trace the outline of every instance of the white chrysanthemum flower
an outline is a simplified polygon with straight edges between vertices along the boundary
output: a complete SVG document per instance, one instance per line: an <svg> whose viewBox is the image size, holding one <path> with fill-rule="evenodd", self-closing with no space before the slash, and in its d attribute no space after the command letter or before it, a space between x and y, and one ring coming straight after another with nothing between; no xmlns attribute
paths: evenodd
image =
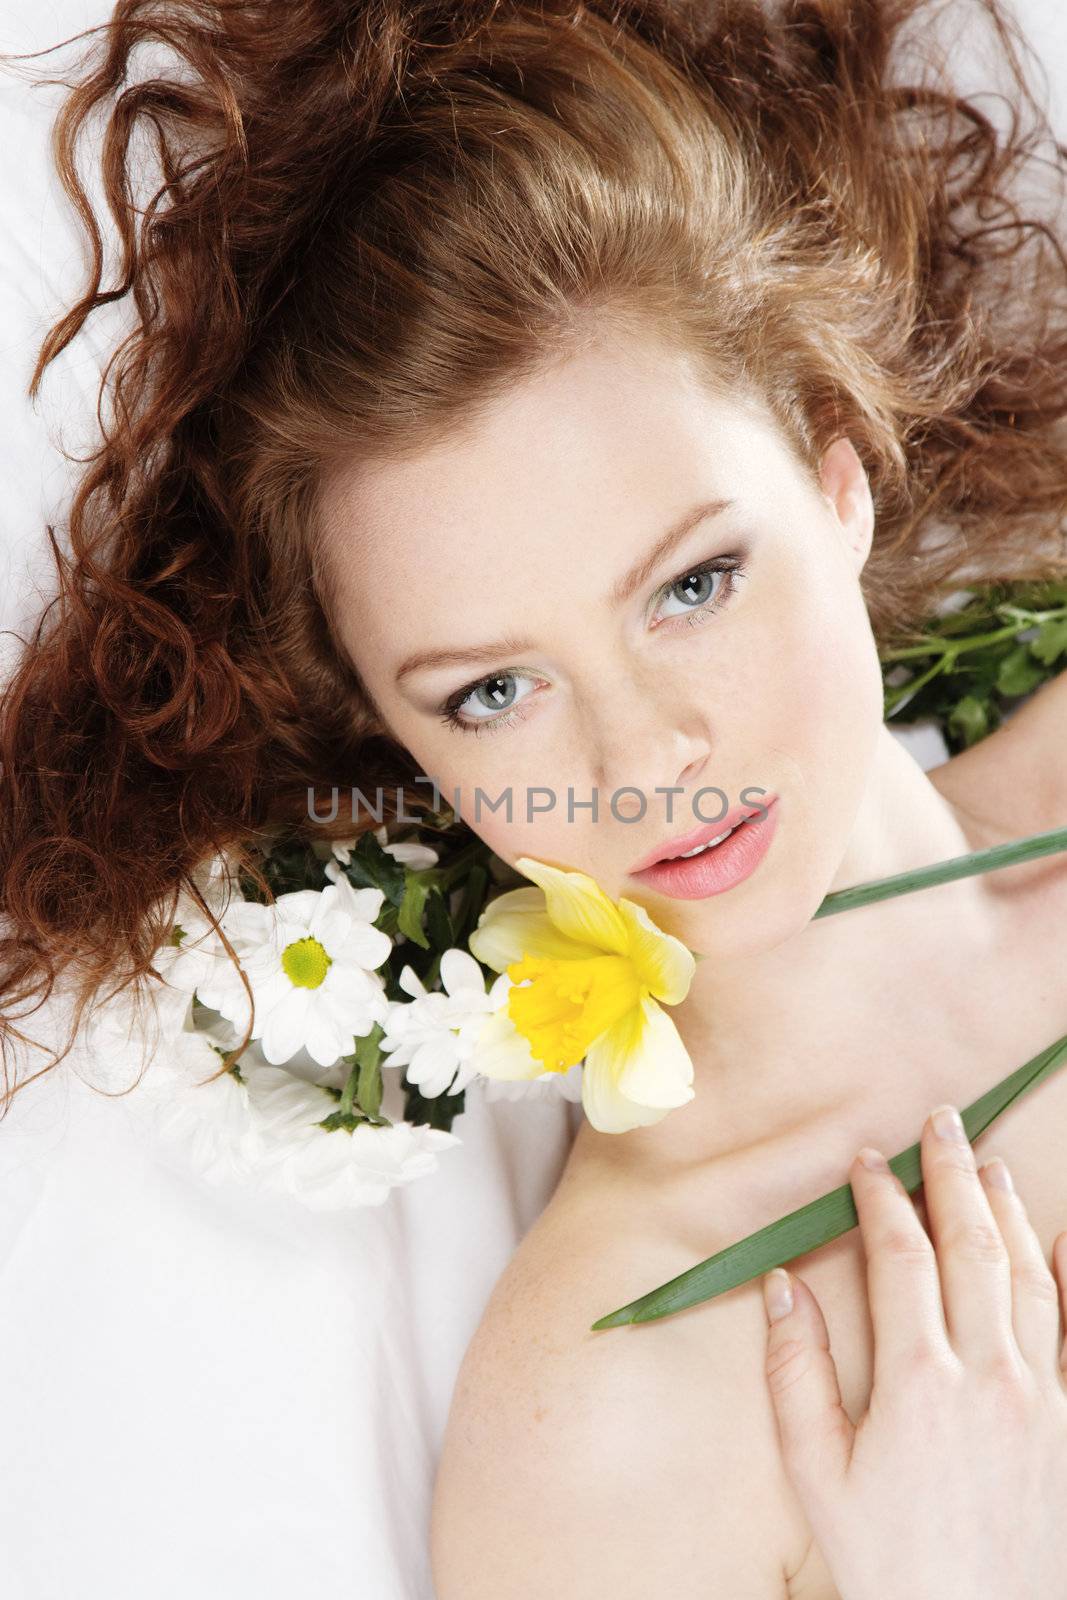
<svg viewBox="0 0 1067 1600"><path fill-rule="evenodd" d="M437 1151L461 1143L458 1136L444 1130L405 1121L384 1127L360 1125L350 1132L343 1129L326 1130L316 1125L337 1109L337 1100L324 1088L273 1067L256 1065L248 1071L248 1091L264 1153L258 1170L261 1184L277 1192L291 1194L314 1211L382 1204L391 1190L437 1170Z"/></svg>
<svg viewBox="0 0 1067 1600"><path fill-rule="evenodd" d="M504 1006L511 981L505 973L498 976L487 994L481 967L469 953L455 946L442 954L439 970L443 991L427 990L412 968L405 964L397 982L413 999L409 1002L391 1002L381 1049L389 1053L384 1065L405 1067L407 1079L429 1098L442 1093L459 1094L478 1070L475 1059L478 1040L489 1016Z"/></svg>
<svg viewBox="0 0 1067 1600"><path fill-rule="evenodd" d="M220 921L238 954L254 996L255 1014L252 1038L260 1041L264 1058L273 1065L282 1064L303 1048L321 1067L329 1066L353 1049L353 1040L369 1033L375 1022L384 1023L388 1007L383 979L374 970L388 958L393 945L387 934L373 925L385 897L380 889L354 889L346 880L321 890L301 890L279 896L271 906L241 900L231 904ZM201 1001L243 1030L248 1026L248 997L234 963L218 961L196 990Z"/></svg>
<svg viewBox="0 0 1067 1600"><path fill-rule="evenodd" d="M182 885L172 920L178 941L162 945L153 957L153 965L168 984L192 994L203 984L208 984L217 963L231 961L213 925L189 890ZM190 875L216 919L221 920L228 905L237 894L233 864L227 856L219 854L206 860Z"/></svg>
<svg viewBox="0 0 1067 1600"><path fill-rule="evenodd" d="M181 927L184 936L178 944L165 943L153 953L151 975L110 994L104 983L84 1015L70 1057L71 1068L88 1067L93 1081L102 1086L129 1086L143 1074L146 1062L190 1031L193 996L198 983L214 970L218 950L226 957L222 946L195 898L183 887L177 899L174 924ZM232 878L232 865L226 856L220 855L205 860L192 872L192 879L215 916L222 912Z"/></svg>
<svg viewBox="0 0 1067 1600"><path fill-rule="evenodd" d="M246 1182L253 1178L265 1154L246 1085L231 1072L218 1073L222 1063L219 1051L233 1049L240 1041L239 1035L224 1021L212 1027L186 1030L161 1050L147 1072L142 1088L152 1104L155 1132L162 1141L184 1149L191 1167L211 1185L234 1180ZM244 1074L247 1065L242 1060L238 1069Z"/></svg>
<svg viewBox="0 0 1067 1600"><path fill-rule="evenodd" d="M265 1065L247 1053L238 1063L241 1079L230 1072L220 1073L220 1053L240 1043L238 1033L224 1020L211 1026L185 1031L154 1059L141 1087L150 1102L157 1138L183 1151L192 1170L213 1186L231 1181L290 1196L316 1212L383 1203L391 1189L436 1170L438 1150L462 1142L452 1133L404 1122L385 1127L327 1130L316 1126L337 1109L337 1099L319 1085L280 1068Z"/></svg>
<svg viewBox="0 0 1067 1600"><path fill-rule="evenodd" d="M386 825L373 830L375 838L385 852L402 864L410 866L414 870L421 870L435 866L439 858L438 851L414 841L387 843L388 832ZM331 845L332 859L324 869L327 876L336 881L338 873L337 862L347 866L351 858L351 852L359 840L354 836L351 840L333 841Z"/></svg>

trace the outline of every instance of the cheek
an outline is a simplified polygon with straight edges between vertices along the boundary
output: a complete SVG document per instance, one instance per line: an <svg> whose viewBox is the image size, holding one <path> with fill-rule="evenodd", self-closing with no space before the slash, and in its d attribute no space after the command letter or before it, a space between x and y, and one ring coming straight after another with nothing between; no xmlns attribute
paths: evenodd
<svg viewBox="0 0 1067 1600"><path fill-rule="evenodd" d="M773 741L789 757L806 791L822 805L839 805L848 812L865 781L883 719L883 693L881 671L865 605L857 583L841 583L833 592L823 591L785 631L779 669L779 695L772 700Z"/></svg>
<svg viewBox="0 0 1067 1600"><path fill-rule="evenodd" d="M421 727L408 739L400 727L393 736L416 762L420 778L434 780L439 788L441 806L459 810L462 820L495 854L510 862L526 853L537 855L531 841L545 825L543 817L525 818L525 779L518 774L515 758L506 759L507 731L499 735L465 734L442 727L439 732ZM425 780L414 789L432 801L435 792ZM507 818L509 791L511 820Z"/></svg>

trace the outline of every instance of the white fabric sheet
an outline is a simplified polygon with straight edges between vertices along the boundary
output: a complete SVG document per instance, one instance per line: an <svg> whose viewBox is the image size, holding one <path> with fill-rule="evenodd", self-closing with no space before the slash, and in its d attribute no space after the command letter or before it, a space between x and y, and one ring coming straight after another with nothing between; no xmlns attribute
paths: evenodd
<svg viewBox="0 0 1067 1600"><path fill-rule="evenodd" d="M454 1129L463 1143L440 1152L436 1171L392 1192L380 1207L316 1214L291 1197L203 1184L179 1148L146 1141L139 1096L103 1098L64 1065L21 1093L0 1130L0 1592L6 1600L281 1599L299 1595L324 1600L432 1600L426 1533L433 1475L457 1367L494 1283L556 1184L581 1108L564 1100L485 1100L482 1084L473 1087Z"/></svg>
<svg viewBox="0 0 1067 1600"><path fill-rule="evenodd" d="M135 1098L104 1099L63 1066L21 1094L0 1130L0 1588L4 1600L394 1600L433 1600L426 1536L433 1476L457 1369L495 1280L554 1189L582 1113L561 1100L488 1100L476 1084L454 1129L463 1144L440 1153L437 1170L362 1212L313 1213L291 1198L203 1184L179 1157L145 1141ZM71 476L53 441L77 448L90 440L98 370L122 327L122 311L102 313L52 371L36 415L24 397L37 341L81 280L77 233L47 164L48 124L58 94L0 76L0 349L0 461L5 492L0 512L0 628L25 627L52 589L43 526L61 518ZM0 8L0 48L24 51L65 37L110 10L89 0L23 6ZM1059 94L1067 51L1063 10L1051 0L1022 9ZM900 734L927 768L946 755L936 729Z"/></svg>

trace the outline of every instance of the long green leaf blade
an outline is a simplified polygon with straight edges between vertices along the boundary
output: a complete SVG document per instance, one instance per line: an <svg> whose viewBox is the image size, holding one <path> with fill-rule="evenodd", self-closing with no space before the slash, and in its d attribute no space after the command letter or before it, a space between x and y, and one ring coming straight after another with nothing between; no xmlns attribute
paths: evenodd
<svg viewBox="0 0 1067 1600"><path fill-rule="evenodd" d="M1067 826L1029 836L895 875L828 894L813 914L812 920L971 875L979 875L999 868L1067 850Z"/></svg>

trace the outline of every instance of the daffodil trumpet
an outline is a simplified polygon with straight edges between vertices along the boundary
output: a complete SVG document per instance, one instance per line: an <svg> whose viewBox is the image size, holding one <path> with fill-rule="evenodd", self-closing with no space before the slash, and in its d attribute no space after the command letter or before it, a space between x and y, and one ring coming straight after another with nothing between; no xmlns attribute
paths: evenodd
<svg viewBox="0 0 1067 1600"><path fill-rule="evenodd" d="M717 1253L591 1324L592 1331L660 1319L715 1297L815 1249L859 1225L850 1184L842 1185ZM814 915L825 915L966 876L983 873L1067 849L1067 828L1058 828L828 895ZM1067 1063L1067 1037L1063 1035L960 1112L968 1138L973 1141L1010 1105ZM921 1142L915 1142L888 1161L909 1194L921 1185Z"/></svg>

